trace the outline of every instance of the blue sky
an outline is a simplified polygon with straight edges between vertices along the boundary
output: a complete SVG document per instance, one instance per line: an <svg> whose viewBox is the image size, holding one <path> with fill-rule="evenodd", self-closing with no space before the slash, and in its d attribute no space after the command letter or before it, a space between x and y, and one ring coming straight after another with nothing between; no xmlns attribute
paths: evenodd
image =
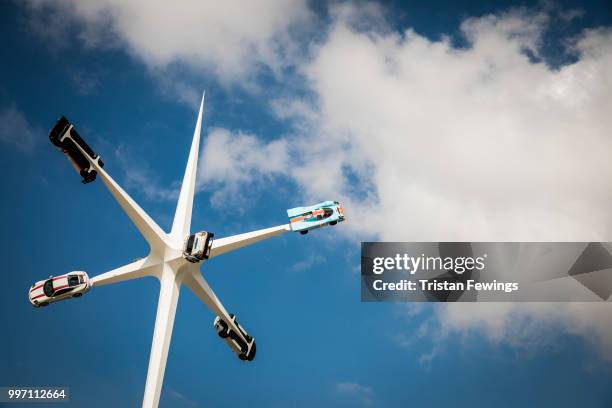
<svg viewBox="0 0 612 408"><path fill-rule="evenodd" d="M70 118L105 162L107 170L168 231L196 119L197 95L206 89L205 136L192 228L214 231L217 237L282 224L290 207L335 198L346 200L349 222L304 236L287 234L207 262L202 271L224 304L258 340L258 354L253 364L242 364L213 332L213 316L187 289L181 292L161 401L161 406L431 406L609 406L612 402L612 339L608 306L489 307L456 309L431 305L359 303L359 241L370 239L395 240L611 240L609 206L611 173L607 163L610 123L605 110L611 98L609 38L612 13L604 2L547 2L519 8L513 2L429 2L427 7L401 2L370 5L267 2L259 15L231 8L192 19L168 18L168 25L158 26L154 9L135 16L115 3L30 2L1 2L0 115L5 124L0 134L3 200L4 293L1 298L0 385L69 385L74 406L138 406L142 399L159 286L153 277L97 288L83 298L34 310L26 299L32 282L72 270L86 270L92 277L146 254L146 244L99 181L83 186L65 158L48 142L47 131L61 113ZM473 151L483 142L520 148L524 168L508 170L501 154L490 160L477 151L482 174L466 177L479 172L458 152ZM430 169L409 153L433 150L457 180L442 166ZM463 129L462 102L484 107L475 113L473 135ZM549 84L534 101L514 90ZM485 60L491 66L473 83L469 73L479 70ZM571 174L558 169L559 162L572 163ZM392 63L379 71L376 57ZM581 138L580 149L566 129ZM532 158L530 152L553 152ZM577 200L568 185L582 193ZM437 129L429 135L420 125Z"/></svg>

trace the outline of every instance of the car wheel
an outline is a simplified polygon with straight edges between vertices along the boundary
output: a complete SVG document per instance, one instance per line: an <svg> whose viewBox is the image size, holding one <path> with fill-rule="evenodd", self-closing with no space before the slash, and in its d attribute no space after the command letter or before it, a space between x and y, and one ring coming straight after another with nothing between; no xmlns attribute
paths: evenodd
<svg viewBox="0 0 612 408"><path fill-rule="evenodd" d="M247 356L247 360L249 361L253 361L255 357L256 353L256 344L254 341L250 352Z"/></svg>
<svg viewBox="0 0 612 408"><path fill-rule="evenodd" d="M306 230L304 231L300 231L300 234L305 235L309 232Z"/></svg>
<svg viewBox="0 0 612 408"><path fill-rule="evenodd" d="M50 304L47 302L43 302L39 304L39 306L44 307L48 306Z"/></svg>
<svg viewBox="0 0 612 408"><path fill-rule="evenodd" d="M90 182L90 176L86 169L82 169L79 173L82 178L81 182L84 184L86 184Z"/></svg>
<svg viewBox="0 0 612 408"><path fill-rule="evenodd" d="M329 223L331 224L330 225L334 226L335 225L337 224L337 221L333 221Z"/></svg>
<svg viewBox="0 0 612 408"><path fill-rule="evenodd" d="M73 298L77 298L82 296L84 294L80 293L76 293L72 295Z"/></svg>

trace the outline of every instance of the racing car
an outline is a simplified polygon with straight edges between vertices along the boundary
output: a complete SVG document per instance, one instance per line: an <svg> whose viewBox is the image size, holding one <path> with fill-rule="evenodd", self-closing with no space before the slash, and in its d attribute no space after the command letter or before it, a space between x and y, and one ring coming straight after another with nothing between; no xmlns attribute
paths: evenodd
<svg viewBox="0 0 612 408"><path fill-rule="evenodd" d="M337 223L345 220L344 209L342 204L337 201L326 201L307 207L298 207L286 210L290 221L291 230L305 235L310 230L328 225L336 225Z"/></svg>
<svg viewBox="0 0 612 408"><path fill-rule="evenodd" d="M82 183L86 184L95 180L97 173L94 169L92 169L88 160L78 146L93 160L97 160L101 168L105 165L100 158L80 136L74 127L65 116L61 116L49 133L49 140L66 155L82 178Z"/></svg>
<svg viewBox="0 0 612 408"><path fill-rule="evenodd" d="M256 344L254 338L248 335L242 326L238 323L234 314L230 314L230 317L240 331L241 333L235 332L226 321L217 316L214 322L214 327L216 330L219 337L223 338L229 346L238 356L240 360L247 361L251 361L255 358L256 352Z"/></svg>
<svg viewBox="0 0 612 408"><path fill-rule="evenodd" d="M91 287L91 282L86 272L82 271L74 271L66 274L55 277L49 277L49 279L37 282L33 284L29 291L29 299L31 304L35 307L47 306L51 303L63 300L69 298L81 297L84 293L88 292Z"/></svg>
<svg viewBox="0 0 612 408"><path fill-rule="evenodd" d="M203 231L188 236L184 242L183 257L190 262L195 263L209 258L210 253L212 246L214 234L210 232Z"/></svg>

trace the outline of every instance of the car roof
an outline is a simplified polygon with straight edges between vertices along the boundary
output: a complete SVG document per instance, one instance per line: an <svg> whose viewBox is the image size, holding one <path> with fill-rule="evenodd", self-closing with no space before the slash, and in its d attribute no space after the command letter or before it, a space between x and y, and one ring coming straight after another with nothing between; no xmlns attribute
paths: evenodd
<svg viewBox="0 0 612 408"><path fill-rule="evenodd" d="M286 210L289 217L291 217L303 214L307 212L319 209L322 207L329 206L339 206L333 201L324 201L310 206L302 207L298 207Z"/></svg>

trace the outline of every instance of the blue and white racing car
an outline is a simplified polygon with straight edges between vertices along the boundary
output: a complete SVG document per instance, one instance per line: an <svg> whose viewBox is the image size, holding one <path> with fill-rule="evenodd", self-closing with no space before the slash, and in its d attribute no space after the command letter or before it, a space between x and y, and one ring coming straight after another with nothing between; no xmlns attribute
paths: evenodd
<svg viewBox="0 0 612 408"><path fill-rule="evenodd" d="M336 201L326 201L307 207L298 207L286 210L290 221L291 230L302 234L306 234L310 230L328 225L336 225L337 223L345 220L344 209L342 204Z"/></svg>

